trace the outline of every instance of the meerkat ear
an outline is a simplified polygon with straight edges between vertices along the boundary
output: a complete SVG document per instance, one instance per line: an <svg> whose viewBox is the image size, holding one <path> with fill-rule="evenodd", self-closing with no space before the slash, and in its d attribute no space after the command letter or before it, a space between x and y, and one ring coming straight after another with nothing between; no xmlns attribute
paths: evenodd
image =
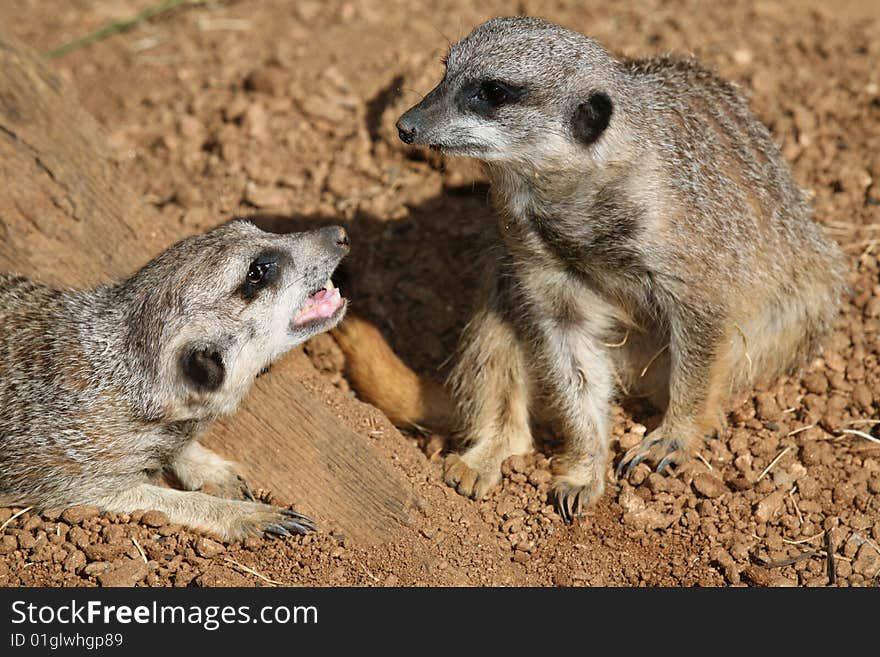
<svg viewBox="0 0 880 657"><path fill-rule="evenodd" d="M199 347L185 349L181 361L181 368L186 378L196 387L211 391L217 390L223 383L225 376L225 369L221 355L214 347Z"/></svg>
<svg viewBox="0 0 880 657"><path fill-rule="evenodd" d="M613 111L613 104L609 96L603 92L593 92L586 101L577 106L573 114L572 124L574 136L585 145L589 145L595 142L608 127Z"/></svg>

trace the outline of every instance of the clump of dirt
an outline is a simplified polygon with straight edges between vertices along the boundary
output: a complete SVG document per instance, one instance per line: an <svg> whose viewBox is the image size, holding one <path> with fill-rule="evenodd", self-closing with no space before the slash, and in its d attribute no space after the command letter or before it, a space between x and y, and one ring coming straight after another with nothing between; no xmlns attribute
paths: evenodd
<svg viewBox="0 0 880 657"><path fill-rule="evenodd" d="M39 515L0 508L0 585L461 585L694 585L825 586L831 562L837 586L880 585L880 449L876 416L880 401L880 70L880 19L872 2L836 2L833 15L818 4L786 0L693 7L681 0L659 2L557 3L549 14L541 3L523 2L521 8L590 34L622 56L688 50L746 90L812 198L818 219L848 254L851 292L822 357L806 365L803 372L750 395L733 407L728 431L672 476L660 476L642 464L618 482L609 463L607 494L575 526L565 526L548 502L549 462L554 450L553 436L539 436L539 452L505 461L503 483L483 502L466 501L442 483L443 437L399 434L377 410L356 401L342 376L344 359L330 336L320 336L292 356L308 388L322 396L342 420L361 433L409 479L419 499L419 517L387 545L358 545L331 527L309 536L281 540L251 539L228 546L169 524L161 513L103 514L86 507ZM326 223L347 223L354 246L344 285L355 309L378 323L404 358L424 375L441 377L468 314L476 257L495 229L479 168L401 145L392 126L397 116L440 78L446 43L492 15L510 12L503 2L480 3L479 10L463 0L406 3L271 1L196 4L52 62L108 130L126 178L168 220L196 233L234 216L251 216L267 227L298 229ZM96 8L15 3L0 9L5 28L42 51L143 8L135 0ZM659 420L649 410L616 408L614 427L614 461Z"/></svg>

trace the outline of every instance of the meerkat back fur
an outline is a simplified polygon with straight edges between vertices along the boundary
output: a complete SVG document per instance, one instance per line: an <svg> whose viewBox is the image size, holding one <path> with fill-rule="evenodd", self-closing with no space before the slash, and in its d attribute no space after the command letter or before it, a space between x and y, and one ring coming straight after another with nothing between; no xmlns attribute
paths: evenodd
<svg viewBox="0 0 880 657"><path fill-rule="evenodd" d="M270 234L245 221L233 221L202 235L190 237L169 248L124 282L87 290L61 289L11 274L0 275L0 503L55 508L85 503L118 513L148 508L164 511L170 520L230 540L264 532L281 535L313 529L310 519L297 513L256 502L233 465L199 444L198 436L214 418L234 411L259 373L287 350L340 321L347 304L328 280L349 245L342 228L283 235ZM172 474L184 490L162 487L153 480L164 472Z"/></svg>
<svg viewBox="0 0 880 657"><path fill-rule="evenodd" d="M565 520L602 494L609 457L609 405L616 394L648 394L666 410L661 424L623 457L620 466L649 462L661 469L684 461L704 437L720 429L729 393L798 367L832 325L843 289L840 250L823 236L767 129L754 117L738 90L688 58L660 57L636 61L618 61L592 39L540 19L519 17L491 19L450 49L442 82L397 122L401 140L484 161L502 235L489 260L475 315L463 333L459 357L448 382L457 429L470 447L447 460L446 481L467 496L482 498L499 479L502 460L531 449L530 422L540 408L566 440L563 453L553 460L555 499ZM355 361L362 328L355 324L341 341ZM380 383L363 380L356 387L369 387L381 398ZM392 371L406 367L389 358Z"/></svg>

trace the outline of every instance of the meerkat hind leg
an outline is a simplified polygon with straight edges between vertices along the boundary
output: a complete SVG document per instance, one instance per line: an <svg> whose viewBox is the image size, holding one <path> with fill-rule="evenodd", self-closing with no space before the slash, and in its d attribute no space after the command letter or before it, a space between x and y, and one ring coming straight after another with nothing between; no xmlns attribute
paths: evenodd
<svg viewBox="0 0 880 657"><path fill-rule="evenodd" d="M509 456L527 453L532 450L532 438L529 423L529 386L523 351L511 326L493 312L482 312L472 323L464 342L465 348L451 378L452 388L459 405L462 435L472 444L464 453L448 455L445 465L444 480L462 495L480 500L501 480L501 464Z"/></svg>
<svg viewBox="0 0 880 657"><path fill-rule="evenodd" d="M182 449L169 468L185 490L201 492L225 498L255 501L253 494L245 480L237 473L234 464L201 445L198 441L193 440Z"/></svg>
<svg viewBox="0 0 880 657"><path fill-rule="evenodd" d="M700 440L722 433L727 425L722 406L732 376L730 362L730 340L714 339L710 336L691 337L681 341L683 347L672 347L670 397L669 404L659 426L643 438L639 444L628 450L619 463L616 471L618 478L626 467L626 476L640 463L646 461L656 466L656 471L661 472L671 465L681 465L692 456Z"/></svg>

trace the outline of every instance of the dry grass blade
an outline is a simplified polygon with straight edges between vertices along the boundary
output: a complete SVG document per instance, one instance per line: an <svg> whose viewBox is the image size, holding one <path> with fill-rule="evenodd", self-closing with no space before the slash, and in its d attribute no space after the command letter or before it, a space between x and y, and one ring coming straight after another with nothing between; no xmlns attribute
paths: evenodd
<svg viewBox="0 0 880 657"><path fill-rule="evenodd" d="M855 435L877 444L880 444L880 439L877 438L865 432L859 430L853 429L840 429L837 433Z"/></svg>
<svg viewBox="0 0 880 657"><path fill-rule="evenodd" d="M236 561L230 557L224 557L224 560L242 571L252 575L274 586L283 586L283 583L271 579L255 570Z"/></svg>
<svg viewBox="0 0 880 657"><path fill-rule="evenodd" d="M11 522L25 513L31 510L34 507L27 507L17 512L0 525L0 533L2 533Z"/></svg>
<svg viewBox="0 0 880 657"><path fill-rule="evenodd" d="M613 348L621 348L626 344L628 340L629 332L627 331L623 338L620 342L616 343L602 343L604 347Z"/></svg>
<svg viewBox="0 0 880 657"><path fill-rule="evenodd" d="M148 563L148 560L144 551L140 545L136 538L132 537L131 539L134 545L144 562L144 563Z"/></svg>
<svg viewBox="0 0 880 657"><path fill-rule="evenodd" d="M785 437L790 437L796 435L809 429L814 427L816 425L812 424L793 430L785 435L787 436Z"/></svg>
<svg viewBox="0 0 880 657"><path fill-rule="evenodd" d="M158 5L148 8L130 19L115 22L85 36L66 43L44 54L45 58L52 59L62 56L72 51L92 44L107 38L115 34L129 30L144 21L148 20L177 7L188 0L167 0Z"/></svg>
<svg viewBox="0 0 880 657"><path fill-rule="evenodd" d="M669 348L669 345L667 344L654 354L642 370L640 374L640 378L644 378L644 377L653 363Z"/></svg>
<svg viewBox="0 0 880 657"><path fill-rule="evenodd" d="M815 535L804 539L794 540L786 539L782 539L784 543L791 545L798 545L806 543L811 542L821 537L827 533L823 531Z"/></svg>
<svg viewBox="0 0 880 657"><path fill-rule="evenodd" d="M786 453L792 449L792 446L788 446L779 453L768 465L761 473L757 479L756 483L761 481Z"/></svg>

